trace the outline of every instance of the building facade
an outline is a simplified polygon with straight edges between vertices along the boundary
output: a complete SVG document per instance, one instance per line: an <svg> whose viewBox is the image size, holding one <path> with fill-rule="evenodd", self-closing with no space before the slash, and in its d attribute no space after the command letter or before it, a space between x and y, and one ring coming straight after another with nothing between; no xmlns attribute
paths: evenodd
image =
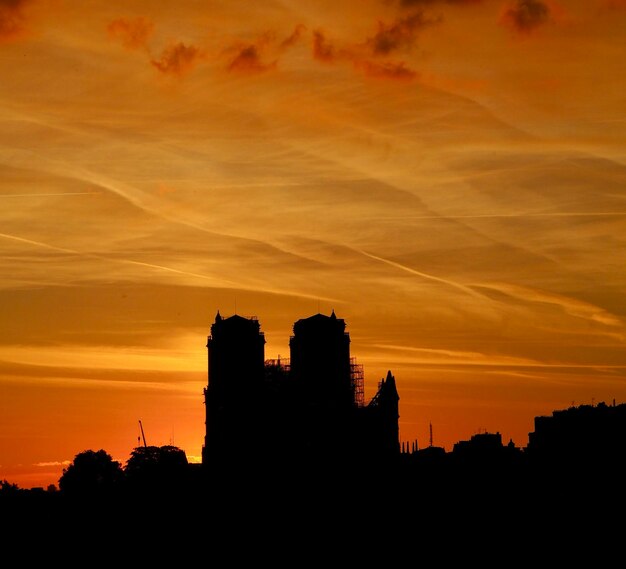
<svg viewBox="0 0 626 569"><path fill-rule="evenodd" d="M318 314L296 321L290 341L290 358L286 360L266 360L264 352L265 338L257 319L234 315L224 319L218 311L207 342L208 356L208 384L204 391L206 414L206 432L202 455L203 465L208 467L229 463L253 463L267 465L306 461L356 462L399 455L399 399L394 376L389 372L379 383L377 392L369 403L364 402L363 369L350 354L350 337L344 320L337 318L333 310L330 316Z"/></svg>

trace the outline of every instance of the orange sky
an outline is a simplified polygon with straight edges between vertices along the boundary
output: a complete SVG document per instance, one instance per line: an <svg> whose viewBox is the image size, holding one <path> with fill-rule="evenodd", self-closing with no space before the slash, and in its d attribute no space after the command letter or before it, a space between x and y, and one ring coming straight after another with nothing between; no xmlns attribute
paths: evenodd
<svg viewBox="0 0 626 569"><path fill-rule="evenodd" d="M0 477L25 488L58 483L63 467L84 449L104 449L123 464L137 444L141 419L148 444L180 446L191 460L199 460L204 434L203 388L206 384L206 338L215 314L257 316L267 339L266 358L288 357L293 322L319 312L345 318L353 355L364 367L366 401L375 393L378 381L391 369L400 391L400 438L427 447L432 423L434 444L447 448L482 431L496 432L524 447L535 417L575 404L626 401L626 73L626 3L622 0L500 0L218 1L0 0Z"/></svg>

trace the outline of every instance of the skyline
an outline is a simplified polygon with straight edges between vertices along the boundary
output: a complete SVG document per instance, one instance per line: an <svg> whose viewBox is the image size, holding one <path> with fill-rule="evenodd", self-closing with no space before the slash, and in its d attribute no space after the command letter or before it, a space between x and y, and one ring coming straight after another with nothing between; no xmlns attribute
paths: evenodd
<svg viewBox="0 0 626 569"><path fill-rule="evenodd" d="M291 328L297 319L333 311L347 322L352 354L363 367L366 401L389 369L396 379L400 400L400 438L427 447L432 423L434 444L447 449L481 431L497 432L525 447L535 417L576 404L626 401L626 146L623 135L625 110L626 1L368 0L357 2L267 2L255 7L243 2L88 2L75 6L64 0L0 0L0 264L0 478L27 487L57 483L63 469L79 451L102 448L124 463L137 442L142 419L148 444L174 444L199 461L204 432L203 390L207 380L206 338L215 314L257 316L266 338L265 358L288 357Z"/></svg>

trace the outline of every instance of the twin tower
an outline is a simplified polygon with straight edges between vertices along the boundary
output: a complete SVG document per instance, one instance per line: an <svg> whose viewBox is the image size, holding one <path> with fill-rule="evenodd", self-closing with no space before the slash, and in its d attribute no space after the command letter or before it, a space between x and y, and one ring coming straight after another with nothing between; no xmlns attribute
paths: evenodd
<svg viewBox="0 0 626 569"><path fill-rule="evenodd" d="M318 314L296 321L290 341L290 358L286 360L265 360L265 338L257 319L234 315L223 319L218 310L208 338L208 385L204 390L206 413L206 432L202 455L203 465L209 468L237 464L269 466L290 463L312 462L319 464L384 459L400 455L398 397L394 376L390 372L380 381L375 395L366 405L364 398L362 367L350 355L350 340L345 321L337 318L334 312L329 316Z"/></svg>

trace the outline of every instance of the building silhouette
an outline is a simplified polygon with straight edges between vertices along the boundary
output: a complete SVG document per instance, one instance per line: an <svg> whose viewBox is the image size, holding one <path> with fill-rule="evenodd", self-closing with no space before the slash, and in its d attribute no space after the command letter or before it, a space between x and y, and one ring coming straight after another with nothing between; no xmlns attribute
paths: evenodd
<svg viewBox="0 0 626 569"><path fill-rule="evenodd" d="M530 432L526 452L528 460L548 468L561 468L594 469L610 467L618 467L623 471L626 461L626 404L616 405L614 401L611 406L602 401L596 405L581 405L553 411L550 416L538 416L534 418L534 431Z"/></svg>
<svg viewBox="0 0 626 569"><path fill-rule="evenodd" d="M206 433L202 453L202 465L208 468L254 463L269 467L280 464L305 462L318 465L328 463L350 465L365 461L389 459L400 455L398 397L395 379L390 371L379 383L377 392L369 402L364 401L363 369L350 354L350 337L344 320L336 317L334 310L329 317L319 313L295 322L289 344L290 359L264 359L265 336L256 317L246 318L236 314L225 319L218 311L207 342L208 356L208 384L204 391L206 414Z"/></svg>

